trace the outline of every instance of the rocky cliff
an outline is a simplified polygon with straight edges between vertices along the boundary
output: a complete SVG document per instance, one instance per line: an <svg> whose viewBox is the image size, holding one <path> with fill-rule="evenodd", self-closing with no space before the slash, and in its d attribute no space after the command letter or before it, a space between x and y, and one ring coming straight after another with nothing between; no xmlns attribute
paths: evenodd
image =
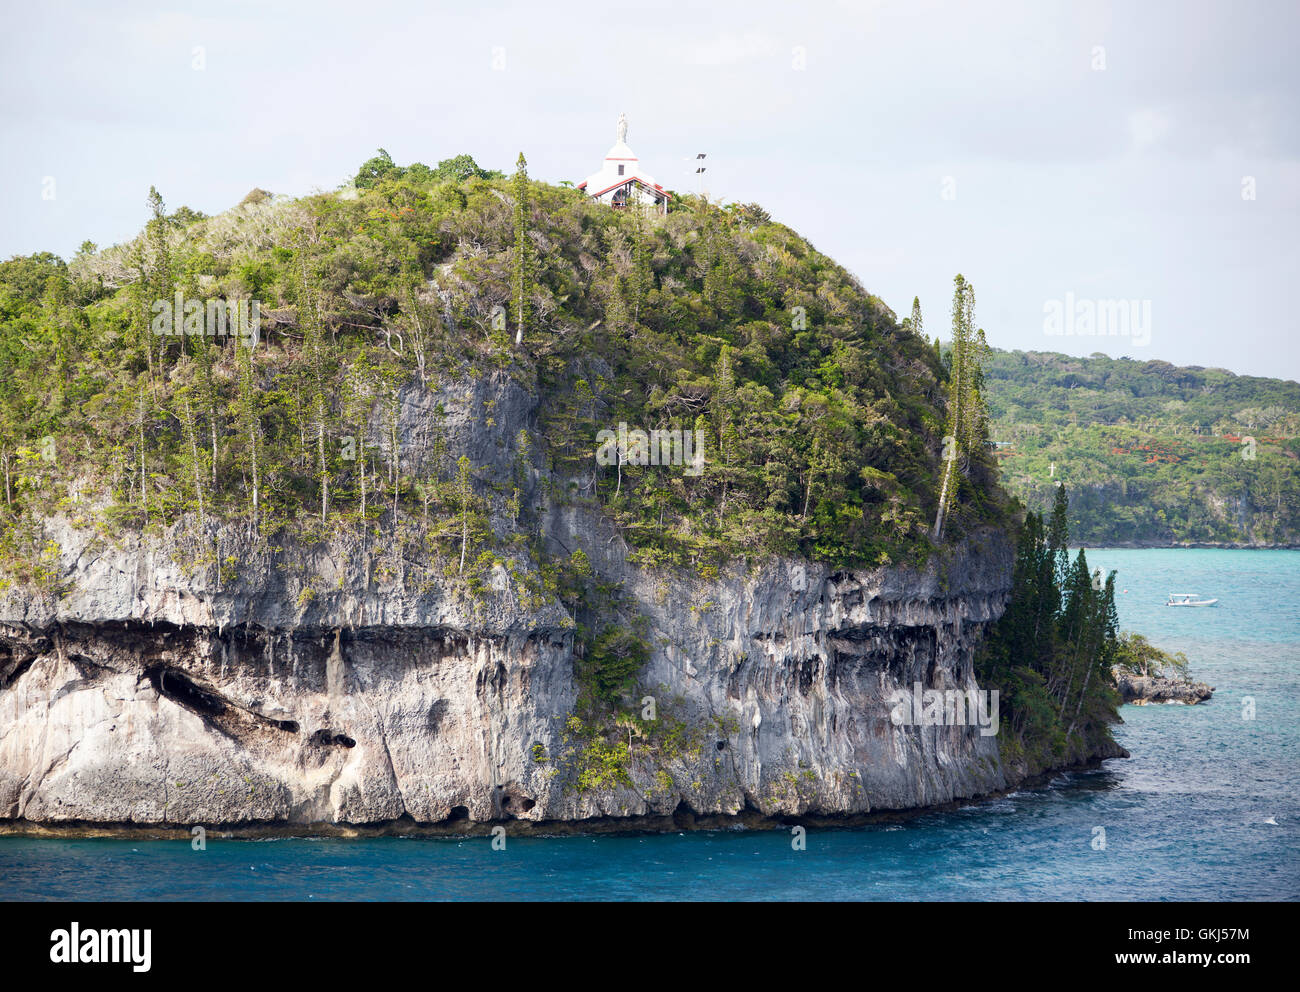
<svg viewBox="0 0 1300 992"><path fill-rule="evenodd" d="M1123 702L1139 705L1170 703L1193 705L1207 701L1212 697L1214 688L1207 683L1156 676L1142 676L1115 669L1114 674L1116 685Z"/></svg>
<svg viewBox="0 0 1300 992"><path fill-rule="evenodd" d="M996 791L1009 785L995 741L974 726L905 726L891 721L891 695L899 689L974 689L973 655L985 626L1001 614L1010 585L1011 547L1002 532L987 529L934 556L926 567L835 571L809 561L777 559L741 564L715 578L634 567L623 540L591 502L557 495L563 488L534 463L523 494L529 527L557 555L583 550L601 580L615 584L643 618L650 652L631 705L649 708L662 734L630 729L619 775L583 779L574 772L587 758L569 723L578 698L573 618L560 600L531 597L518 579L532 567L525 555L492 568L482 588L410 566L341 534L259 549L242 525L209 523L203 540L237 569L193 561L189 519L159 533L107 532L70 515L46 520L44 536L58 548L52 592L10 586L0 598L0 816L18 824L216 825L254 829L274 825L436 824L459 830L492 821L652 824L654 816L833 817L930 805ZM534 414L530 393L504 378L403 392L399 428L403 463L429 456L428 412L437 406L446 444L482 468L475 484L488 494L518 461L511 441Z"/></svg>

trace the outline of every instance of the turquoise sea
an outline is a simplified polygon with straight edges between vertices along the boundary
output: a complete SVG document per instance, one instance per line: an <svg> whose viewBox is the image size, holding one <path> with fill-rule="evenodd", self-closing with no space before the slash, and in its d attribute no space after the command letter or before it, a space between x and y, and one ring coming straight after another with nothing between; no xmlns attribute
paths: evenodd
<svg viewBox="0 0 1300 992"><path fill-rule="evenodd" d="M734 831L643 836L508 839L506 851L493 851L488 838L224 841L210 838L206 852L193 852L188 841L76 841L0 838L0 900L322 900L571 899L594 900L1296 900L1300 892L1300 551L1089 549L1089 565L1117 569L1121 626L1145 634L1162 647L1187 652L1194 676L1217 687L1213 701L1200 706L1125 707L1117 738L1134 755L1091 772L1061 775L1042 787L901 822L850 830L810 830L805 851L792 850L790 833ZM1165 609L1168 592L1194 592L1221 599L1216 609Z"/></svg>

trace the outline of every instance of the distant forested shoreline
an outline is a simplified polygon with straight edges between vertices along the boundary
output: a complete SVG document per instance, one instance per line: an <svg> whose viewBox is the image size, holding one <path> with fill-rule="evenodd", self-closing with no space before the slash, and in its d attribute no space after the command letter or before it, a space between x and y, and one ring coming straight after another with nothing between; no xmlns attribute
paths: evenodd
<svg viewBox="0 0 1300 992"><path fill-rule="evenodd" d="M1239 375L1220 369L1093 355L1086 359L1046 352L994 351L988 357L986 375L991 440L1005 487L1033 511L1049 509L1055 485L1063 480L1070 487L1070 531L1082 546L1300 548L1300 382Z"/></svg>

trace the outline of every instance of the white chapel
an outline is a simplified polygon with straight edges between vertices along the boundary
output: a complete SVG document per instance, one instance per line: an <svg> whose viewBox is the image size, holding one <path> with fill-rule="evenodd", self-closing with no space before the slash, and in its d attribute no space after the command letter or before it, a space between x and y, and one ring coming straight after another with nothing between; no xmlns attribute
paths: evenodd
<svg viewBox="0 0 1300 992"><path fill-rule="evenodd" d="M640 169L639 160L626 143L628 124L626 114L620 114L616 128L616 141L607 154L600 171L590 176L576 187L594 199L618 209L636 204L660 214L667 212L670 194L648 174Z"/></svg>

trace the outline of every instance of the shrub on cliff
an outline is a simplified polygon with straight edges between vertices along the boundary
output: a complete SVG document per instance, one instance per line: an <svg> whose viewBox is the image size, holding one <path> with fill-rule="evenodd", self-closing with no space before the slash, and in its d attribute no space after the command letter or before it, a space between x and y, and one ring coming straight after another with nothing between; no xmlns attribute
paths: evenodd
<svg viewBox="0 0 1300 992"><path fill-rule="evenodd" d="M618 706L634 686L638 674L649 656L649 646L646 641L630 631L609 624L589 647L577 666L578 681L592 695L594 702L608 706Z"/></svg>
<svg viewBox="0 0 1300 992"><path fill-rule="evenodd" d="M1114 665L1120 670L1143 677L1152 676L1186 680L1189 675L1189 661L1183 652L1165 652L1149 642L1143 635L1124 631L1118 640Z"/></svg>

